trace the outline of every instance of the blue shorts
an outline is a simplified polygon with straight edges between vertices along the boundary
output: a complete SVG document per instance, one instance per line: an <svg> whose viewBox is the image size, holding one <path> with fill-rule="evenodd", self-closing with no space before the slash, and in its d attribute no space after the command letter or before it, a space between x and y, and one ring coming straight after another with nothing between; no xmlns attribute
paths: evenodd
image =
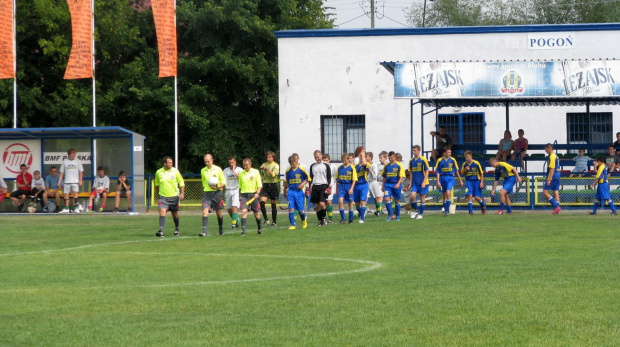
<svg viewBox="0 0 620 347"><path fill-rule="evenodd" d="M304 209L305 195L303 190L288 189L287 192L288 208L290 209L294 209L300 211L304 211Z"/></svg>
<svg viewBox="0 0 620 347"><path fill-rule="evenodd" d="M512 177L506 178L504 180L502 189L506 191L508 194L512 194L513 192L514 185L516 184L516 179L514 176L510 176Z"/></svg>
<svg viewBox="0 0 620 347"><path fill-rule="evenodd" d="M350 191L351 185L349 184L342 184L338 183L337 187L338 191L338 198L340 199L344 199L344 202L353 202L353 194L349 194L349 189Z"/></svg>
<svg viewBox="0 0 620 347"><path fill-rule="evenodd" d="M479 180L473 181L466 180L466 195L471 195L474 197L482 197L482 190L480 187L480 182Z"/></svg>
<svg viewBox="0 0 620 347"><path fill-rule="evenodd" d="M440 176L440 182L442 187L441 191L443 192L441 193L445 193L452 190L454 185L454 177L452 176Z"/></svg>
<svg viewBox="0 0 620 347"><path fill-rule="evenodd" d="M354 188L354 202L367 201L369 186L367 182L364 183L356 184Z"/></svg>
<svg viewBox="0 0 620 347"><path fill-rule="evenodd" d="M560 180L558 179L555 179L551 180L551 185L547 185L547 181L545 179L545 183L543 189L544 190L550 190L555 191L560 189Z"/></svg>
<svg viewBox="0 0 620 347"><path fill-rule="evenodd" d="M397 200L401 200L401 191L400 185L399 188L395 188L396 183L385 183L384 188L384 197L387 198L393 198Z"/></svg>
<svg viewBox="0 0 620 347"><path fill-rule="evenodd" d="M411 192L413 193L417 193L421 195L425 195L427 194L429 189L429 185L427 184L423 189L421 185L422 184L412 184L411 188Z"/></svg>
<svg viewBox="0 0 620 347"><path fill-rule="evenodd" d="M598 200L602 201L606 201L611 199L610 189L608 183L601 183L597 185L597 190L595 195L595 199Z"/></svg>

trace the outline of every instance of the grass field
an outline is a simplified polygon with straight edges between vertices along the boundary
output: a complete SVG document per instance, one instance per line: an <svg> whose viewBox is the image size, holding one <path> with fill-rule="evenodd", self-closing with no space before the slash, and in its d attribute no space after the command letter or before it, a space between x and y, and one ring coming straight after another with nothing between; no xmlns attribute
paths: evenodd
<svg viewBox="0 0 620 347"><path fill-rule="evenodd" d="M253 222L246 238L229 229L223 237L197 238L201 223L200 215L181 215L181 237L156 238L157 218L155 214L139 216L2 216L0 236L0 346L59 345L104 346L197 345L228 346L260 345L273 346L436 346L455 345L618 346L620 339L620 218L603 213L597 216L516 212L511 216L477 216L427 214L425 219L386 223L383 219L369 216L366 224L315 226L316 217L311 212L309 229L289 231L286 215L279 215L279 228L266 228L265 235L258 236ZM167 220L167 235L172 235L172 219ZM210 223L212 233L216 222L212 215Z"/></svg>

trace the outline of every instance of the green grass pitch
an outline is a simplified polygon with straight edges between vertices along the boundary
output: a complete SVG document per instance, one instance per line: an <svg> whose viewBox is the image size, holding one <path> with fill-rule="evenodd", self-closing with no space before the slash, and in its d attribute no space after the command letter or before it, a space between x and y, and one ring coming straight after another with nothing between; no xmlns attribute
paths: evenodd
<svg viewBox="0 0 620 347"><path fill-rule="evenodd" d="M365 224L316 226L316 216L310 212L310 228L288 231L287 215L280 214L277 228L267 227L263 236L256 235L256 223L249 221L248 236L241 237L229 228L230 218L225 218L226 235L200 238L201 216L181 213L181 237L172 237L173 223L168 214L166 238L156 239L157 215L132 216L112 215L2 216L0 230L0 346L174 346L181 345L242 346L449 346L460 345L614 346L620 341L620 219L603 210L595 217L583 212L557 215L516 211L512 216L458 214L448 217L429 212L423 220L410 220L406 214L400 223L369 216ZM217 233L217 222L211 214L210 234Z"/></svg>

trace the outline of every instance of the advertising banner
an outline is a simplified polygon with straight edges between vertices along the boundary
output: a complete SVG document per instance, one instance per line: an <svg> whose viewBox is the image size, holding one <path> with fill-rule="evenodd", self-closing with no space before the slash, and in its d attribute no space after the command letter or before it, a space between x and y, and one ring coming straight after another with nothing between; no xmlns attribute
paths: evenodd
<svg viewBox="0 0 620 347"><path fill-rule="evenodd" d="M0 143L0 152L1 156L0 169L0 175L4 178L15 178L20 172L20 168L21 164L25 164L29 167L28 171L32 174L36 170L41 170L41 144L39 140L17 140L13 141L3 140Z"/></svg>
<svg viewBox="0 0 620 347"><path fill-rule="evenodd" d="M176 33L174 0L153 0L151 3L154 18L159 54L159 77L171 77L177 75L177 40Z"/></svg>
<svg viewBox="0 0 620 347"><path fill-rule="evenodd" d="M92 67L92 15L91 0L67 0L71 16L72 32L72 46L65 74L64 79L71 79L92 78L93 74Z"/></svg>
<svg viewBox="0 0 620 347"><path fill-rule="evenodd" d="M442 62L430 63L396 63L394 72L395 98L443 99L450 98L500 98L539 97L543 98L566 97L591 97L620 96L620 61L604 60L590 61L538 62L477 62L449 63Z"/></svg>
<svg viewBox="0 0 620 347"><path fill-rule="evenodd" d="M15 61L14 52L13 5L13 0L0 0L0 79L14 78L15 74L14 61Z"/></svg>

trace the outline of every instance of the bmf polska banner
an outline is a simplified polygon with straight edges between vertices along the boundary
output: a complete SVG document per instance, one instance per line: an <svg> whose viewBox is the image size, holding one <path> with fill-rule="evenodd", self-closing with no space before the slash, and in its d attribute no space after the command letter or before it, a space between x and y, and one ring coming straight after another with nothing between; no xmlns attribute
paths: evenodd
<svg viewBox="0 0 620 347"><path fill-rule="evenodd" d="M431 99L462 98L559 97L593 97L620 96L620 61L610 60L590 60L586 61L538 62L466 62L460 63L444 62L422 63L396 63L394 72L395 98L414 98Z"/></svg>

